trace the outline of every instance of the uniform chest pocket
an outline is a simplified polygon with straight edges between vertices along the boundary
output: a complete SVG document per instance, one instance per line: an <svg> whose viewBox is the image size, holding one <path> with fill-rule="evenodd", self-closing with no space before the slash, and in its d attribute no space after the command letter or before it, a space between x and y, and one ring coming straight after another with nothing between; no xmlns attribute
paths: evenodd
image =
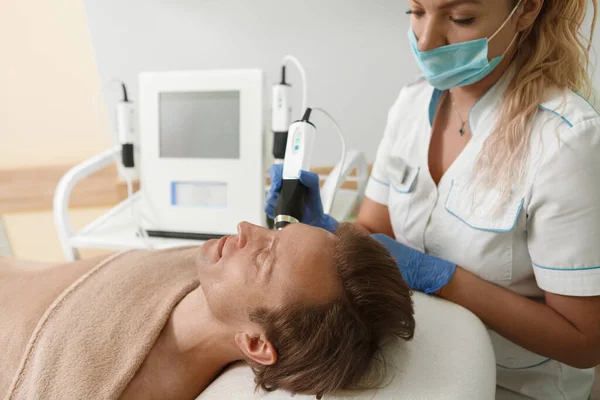
<svg viewBox="0 0 600 400"><path fill-rule="evenodd" d="M390 184L388 204L392 226L397 239L406 241L406 220L411 208L411 204L415 201L414 197L414 193L416 189L420 168L412 166L403 159L398 157L390 157L386 165L386 174Z"/></svg>
<svg viewBox="0 0 600 400"><path fill-rule="evenodd" d="M476 190L472 184L458 180L454 180L448 193L445 205L446 211L451 215L452 223L452 234L459 238L459 246L464 246L465 257L471 264L462 266L484 279L491 281L506 281L512 279L513 241L517 224L524 204L524 199L514 196L508 201L501 201L501 192L493 190Z"/></svg>

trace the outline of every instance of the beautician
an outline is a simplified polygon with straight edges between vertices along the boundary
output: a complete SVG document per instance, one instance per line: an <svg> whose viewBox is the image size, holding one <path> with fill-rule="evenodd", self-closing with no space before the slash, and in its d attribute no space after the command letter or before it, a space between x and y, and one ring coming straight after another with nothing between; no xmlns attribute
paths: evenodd
<svg viewBox="0 0 600 400"><path fill-rule="evenodd" d="M590 46L583 40L581 31L588 3L584 0L408 0L411 28L407 36L423 77L403 88L391 110L356 225L373 234L394 253L405 279L413 289L441 297L469 309L487 325L497 355L497 399L588 399L594 377L593 367L600 364L600 154L600 116L586 99L592 91L588 67ZM322 212L318 176L304 171L300 180L309 188L309 199L303 222L334 231L338 222ZM271 216L281 183L281 166L271 167L272 185L265 208Z"/></svg>

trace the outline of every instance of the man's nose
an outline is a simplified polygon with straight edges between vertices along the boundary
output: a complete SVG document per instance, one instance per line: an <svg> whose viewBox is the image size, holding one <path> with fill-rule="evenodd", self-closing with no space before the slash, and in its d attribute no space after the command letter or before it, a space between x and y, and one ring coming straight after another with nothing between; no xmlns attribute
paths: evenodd
<svg viewBox="0 0 600 400"><path fill-rule="evenodd" d="M266 228L258 226L248 222L243 222L239 223L237 228L238 232L238 247L241 248L245 247L247 244L260 239L269 235L272 232Z"/></svg>

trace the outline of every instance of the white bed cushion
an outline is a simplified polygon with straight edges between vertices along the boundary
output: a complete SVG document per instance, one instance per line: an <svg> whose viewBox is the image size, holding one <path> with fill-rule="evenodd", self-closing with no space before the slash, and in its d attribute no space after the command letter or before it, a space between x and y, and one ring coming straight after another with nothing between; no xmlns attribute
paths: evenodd
<svg viewBox="0 0 600 400"><path fill-rule="evenodd" d="M483 400L495 398L496 368L494 354L490 339L484 326L480 320L467 310L449 302L415 292L414 299L417 320L415 336L411 342L391 347L387 353L387 358L396 368L395 376L389 385L380 389L349 394L345 393L334 396L325 396L324 399L382 400L387 399ZM257 399L280 400L314 400L315 396L293 395L283 391L265 393L260 390L256 392L251 369L246 364L240 363L230 367L221 375L199 396L196 400L219 399L253 400Z"/></svg>

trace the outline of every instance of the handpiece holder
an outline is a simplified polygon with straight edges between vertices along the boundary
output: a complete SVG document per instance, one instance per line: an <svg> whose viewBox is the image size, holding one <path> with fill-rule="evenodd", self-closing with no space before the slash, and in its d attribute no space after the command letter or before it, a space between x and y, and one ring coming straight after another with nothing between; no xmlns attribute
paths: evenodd
<svg viewBox="0 0 600 400"><path fill-rule="evenodd" d="M286 82L286 68L283 64L281 74L281 81L277 84L273 86L272 97L272 118L271 125L273 133L273 139L272 154L276 163L283 163L285 156L285 152L287 143L288 131L291 121L291 107L290 103L291 93L291 85Z"/></svg>

